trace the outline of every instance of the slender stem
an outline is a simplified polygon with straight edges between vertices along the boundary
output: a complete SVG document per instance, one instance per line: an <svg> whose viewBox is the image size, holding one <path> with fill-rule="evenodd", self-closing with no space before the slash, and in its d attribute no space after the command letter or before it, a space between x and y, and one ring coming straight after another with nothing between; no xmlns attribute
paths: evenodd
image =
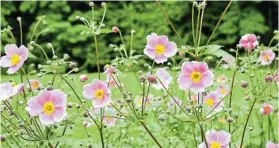
<svg viewBox="0 0 279 148"><path fill-rule="evenodd" d="M26 72L25 71L23 67L21 67L22 71L24 74L26 78L28 84L30 88L32 96L33 96L33 91L31 85L31 84L28 77Z"/></svg>
<svg viewBox="0 0 279 148"><path fill-rule="evenodd" d="M139 121L144 128L149 134L158 146L158 147L162 148L162 146L160 144L151 132L147 127L143 121Z"/></svg>
<svg viewBox="0 0 279 148"><path fill-rule="evenodd" d="M200 26L199 35L197 47L199 47L201 38L202 28L203 19L204 13L204 9L206 8L202 8L202 10L200 22Z"/></svg>
<svg viewBox="0 0 279 148"><path fill-rule="evenodd" d="M36 30L38 26L41 21L41 19L39 19L39 20L36 24L31 37L30 39L30 43L31 42L34 36Z"/></svg>
<svg viewBox="0 0 279 148"><path fill-rule="evenodd" d="M195 29L194 22L195 22L194 17L194 9L195 7L193 3L192 8L192 34L194 43L194 47L196 47L195 33L194 29L195 31L194 27Z"/></svg>
<svg viewBox="0 0 279 148"><path fill-rule="evenodd" d="M180 35L176 30L173 24L170 20L166 12L159 1L160 0L156 0L158 6L159 6L161 10L164 14L164 15L172 29L180 39L183 44L185 44L185 43Z"/></svg>
<svg viewBox="0 0 279 148"><path fill-rule="evenodd" d="M269 48L273 42L276 38L277 37L279 36L275 35L271 40L268 45Z"/></svg>
<svg viewBox="0 0 279 148"><path fill-rule="evenodd" d="M17 146L21 148L21 147L14 137L13 137L11 133L10 137L14 140L17 145ZM5 126L1 123L1 127L8 133L9 133Z"/></svg>
<svg viewBox="0 0 279 148"><path fill-rule="evenodd" d="M208 45L212 38L216 30L220 24L221 21L223 17L227 11L231 4L233 0L230 0L230 1L227 5L225 9L219 19L215 27L214 27L213 31L209 37L208 41L207 41L206 45Z"/></svg>
<svg viewBox="0 0 279 148"><path fill-rule="evenodd" d="M45 56L48 61L49 59L45 51L40 45L36 44L33 44L36 46L41 49Z"/></svg>
<svg viewBox="0 0 279 148"><path fill-rule="evenodd" d="M77 93L71 85L67 80L68 79L64 78L65 77L60 74L60 76L68 85L74 93L80 102L81 103L82 103L81 99Z"/></svg>
<svg viewBox="0 0 279 148"><path fill-rule="evenodd" d="M147 104L149 93L151 84L149 83L148 85L146 97L145 97L142 98L142 102L143 104L141 105L145 105L143 107L143 112L141 113L144 113L145 108ZM155 62L154 60L150 71L150 75L152 75ZM142 95L144 96L144 94Z"/></svg>
<svg viewBox="0 0 279 148"><path fill-rule="evenodd" d="M95 50L96 54L96 60L98 72L98 78L101 79L100 70L99 56L98 44L96 35L94 35Z"/></svg>
<svg viewBox="0 0 279 148"><path fill-rule="evenodd" d="M23 34L22 31L22 26L21 19L17 20L19 21L20 31L20 45L24 44L23 43L22 38Z"/></svg>
<svg viewBox="0 0 279 148"><path fill-rule="evenodd" d="M200 24L200 20L201 14L200 16L201 11L201 8L198 8L198 12L197 21L195 35L196 33L196 41L199 42L198 39L199 35L197 34L200 32L198 32ZM197 57L197 49L198 45L197 43L196 50L196 54L195 54Z"/></svg>

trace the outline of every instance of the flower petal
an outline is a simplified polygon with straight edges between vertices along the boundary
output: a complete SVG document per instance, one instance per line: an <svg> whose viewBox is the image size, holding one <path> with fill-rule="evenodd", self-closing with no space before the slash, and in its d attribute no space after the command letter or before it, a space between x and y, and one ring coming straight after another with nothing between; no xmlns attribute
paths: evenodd
<svg viewBox="0 0 279 148"><path fill-rule="evenodd" d="M55 107L55 110L52 115L53 119L55 122L59 122L63 120L67 114L66 111L66 107Z"/></svg>
<svg viewBox="0 0 279 148"><path fill-rule="evenodd" d="M14 44L8 44L6 45L5 45L4 49L7 56L11 57L15 54L18 54L18 47Z"/></svg>
<svg viewBox="0 0 279 148"><path fill-rule="evenodd" d="M19 56L23 59L22 60L26 61L28 57L29 50L23 45L21 45L18 50L19 50L18 52Z"/></svg>
<svg viewBox="0 0 279 148"><path fill-rule="evenodd" d="M11 63L11 58L7 56L3 56L2 58L1 56L0 62L0 66L3 67L8 67L12 66Z"/></svg>
<svg viewBox="0 0 279 148"><path fill-rule="evenodd" d="M39 118L42 124L47 125L55 123L54 122L54 121L51 115L48 115L43 113L39 115Z"/></svg>

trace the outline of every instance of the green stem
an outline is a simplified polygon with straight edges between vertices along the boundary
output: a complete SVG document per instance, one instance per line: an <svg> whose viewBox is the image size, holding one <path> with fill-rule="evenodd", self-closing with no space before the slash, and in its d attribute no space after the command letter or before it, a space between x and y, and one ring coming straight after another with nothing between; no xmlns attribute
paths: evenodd
<svg viewBox="0 0 279 148"><path fill-rule="evenodd" d="M231 4L233 0L230 0L230 1L227 5L225 9L219 19L216 25L213 30L213 31L209 37L208 41L207 41L206 45L208 45L212 38L216 30L220 24L220 23L224 16Z"/></svg>
<svg viewBox="0 0 279 148"><path fill-rule="evenodd" d="M96 35L94 35L95 50L96 54L96 60L98 72L98 76L99 80L101 79L100 70L99 56L98 44Z"/></svg>
<svg viewBox="0 0 279 148"><path fill-rule="evenodd" d="M146 131L148 132L151 137L155 142L159 148L163 148L162 147L158 141L157 140L152 133L147 127L143 121L139 121Z"/></svg>

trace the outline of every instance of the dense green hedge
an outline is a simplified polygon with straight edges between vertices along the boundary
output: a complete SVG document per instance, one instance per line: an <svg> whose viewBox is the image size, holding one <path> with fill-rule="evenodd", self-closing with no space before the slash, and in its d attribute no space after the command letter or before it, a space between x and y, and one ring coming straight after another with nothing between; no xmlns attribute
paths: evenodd
<svg viewBox="0 0 279 148"><path fill-rule="evenodd" d="M42 34L37 43L45 47L48 42L52 43L59 56L64 53L68 53L80 65L82 70L94 71L96 68L95 58L93 52L94 50L93 37L86 35L80 35L85 28L81 23L74 18L78 15L88 18L91 18L91 9L88 5L88 2L70 2L64 1L56 2L42 1L38 2L32 1L26 2L2 2L1 30L9 25L14 29L12 31L18 40L19 38L19 27L16 17L21 15L23 22L23 28L24 44L28 44L32 33L37 22L36 19L38 16L45 15L45 20L38 28L36 34L44 29L49 28L49 32ZM212 43L224 45L228 49L235 46L242 34L249 33L255 33L264 37L262 42L267 42L273 34L273 30L277 29L278 16L277 10L278 2L258 2L233 2L230 8L212 40ZM146 36L152 32L168 35L170 39L174 41L180 46L181 42L171 29L156 2L107 2L108 11L104 22L109 29L114 25L119 27L122 31L127 42L130 40L130 32L132 29L136 30L133 47L141 54L146 43ZM186 44L192 45L191 26L191 9L192 3L180 1L178 2L161 2L164 8L180 34L183 38ZM208 2L205 12L202 44L207 40L228 2ZM119 37L115 34L108 34L99 37L101 62L102 65L109 63L114 56L114 52L108 47L111 43L115 44L120 43ZM97 18L101 18L103 11L99 2L95 2ZM13 41L4 33L0 44L4 45ZM34 59L28 61L39 63L41 59ZM35 55L40 56L40 51L36 49L34 52ZM51 56L51 50L47 53ZM139 62L144 64L144 61Z"/></svg>

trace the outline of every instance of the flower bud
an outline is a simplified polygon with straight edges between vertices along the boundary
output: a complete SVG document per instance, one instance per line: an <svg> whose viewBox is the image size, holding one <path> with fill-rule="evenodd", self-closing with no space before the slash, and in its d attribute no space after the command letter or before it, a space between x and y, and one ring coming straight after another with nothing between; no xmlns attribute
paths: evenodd
<svg viewBox="0 0 279 148"><path fill-rule="evenodd" d="M74 68L74 72L78 72L79 70L79 68Z"/></svg>
<svg viewBox="0 0 279 148"><path fill-rule="evenodd" d="M115 26L112 27L112 32L117 33L119 32L119 28Z"/></svg>
<svg viewBox="0 0 279 148"><path fill-rule="evenodd" d="M72 108L73 106L73 104L71 103L69 103L67 104L68 108Z"/></svg>
<svg viewBox="0 0 279 148"><path fill-rule="evenodd" d="M94 6L94 2L89 2L89 6L92 7Z"/></svg>
<svg viewBox="0 0 279 148"><path fill-rule="evenodd" d="M83 74L84 75L80 75L80 82L84 82L88 79L87 75Z"/></svg>
<svg viewBox="0 0 279 148"><path fill-rule="evenodd" d="M89 113L87 111L83 113L84 118L85 117L88 117L89 115Z"/></svg>
<svg viewBox="0 0 279 148"><path fill-rule="evenodd" d="M80 18L80 16L76 16L75 19L79 20Z"/></svg>
<svg viewBox="0 0 279 148"><path fill-rule="evenodd" d="M274 77L270 75L266 75L268 76L265 76L265 82L269 83L272 82L273 78Z"/></svg>
<svg viewBox="0 0 279 148"><path fill-rule="evenodd" d="M243 48L241 44L237 44L236 48L239 50L241 50Z"/></svg>
<svg viewBox="0 0 279 148"><path fill-rule="evenodd" d="M17 17L17 21L21 22L19 21L21 21L21 17Z"/></svg>
<svg viewBox="0 0 279 148"><path fill-rule="evenodd" d="M244 88L246 88L248 86L248 82L246 81L242 81L241 83L241 87Z"/></svg>
<svg viewBox="0 0 279 148"><path fill-rule="evenodd" d="M133 28L131 31L131 34L134 34L136 32Z"/></svg>
<svg viewBox="0 0 279 148"><path fill-rule="evenodd" d="M53 60L57 60L58 58L59 57L55 55L51 58L53 58Z"/></svg>
<svg viewBox="0 0 279 148"><path fill-rule="evenodd" d="M185 52L179 52L179 56L184 57L185 56Z"/></svg>
<svg viewBox="0 0 279 148"><path fill-rule="evenodd" d="M1 142L5 142L6 140L6 136L5 135L1 135L0 138L1 136Z"/></svg>
<svg viewBox="0 0 279 148"><path fill-rule="evenodd" d="M147 76L147 81L148 79L149 83L156 83L157 82L157 78L155 76L151 75Z"/></svg>
<svg viewBox="0 0 279 148"><path fill-rule="evenodd" d="M69 64L69 68L73 69L78 65L74 62L70 62Z"/></svg>
<svg viewBox="0 0 279 148"><path fill-rule="evenodd" d="M64 54L63 57L64 59L68 59L69 57L69 55L68 54Z"/></svg>
<svg viewBox="0 0 279 148"><path fill-rule="evenodd" d="M51 43L47 43L47 47L51 49L52 47L53 49L53 47Z"/></svg>
<svg viewBox="0 0 279 148"><path fill-rule="evenodd" d="M229 117L227 119L228 122L233 122L233 118Z"/></svg>
<svg viewBox="0 0 279 148"><path fill-rule="evenodd" d="M101 5L102 7L106 7L106 3L104 2L102 2Z"/></svg>
<svg viewBox="0 0 279 148"><path fill-rule="evenodd" d="M141 83L145 82L145 79L142 75L140 78L140 82L143 82Z"/></svg>

